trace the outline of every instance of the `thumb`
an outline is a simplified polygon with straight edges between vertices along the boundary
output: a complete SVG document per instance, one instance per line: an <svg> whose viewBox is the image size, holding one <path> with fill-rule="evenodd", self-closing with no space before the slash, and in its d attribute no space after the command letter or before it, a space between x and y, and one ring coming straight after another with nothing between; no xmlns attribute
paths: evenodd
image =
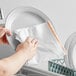
<svg viewBox="0 0 76 76"><path fill-rule="evenodd" d="M5 31L2 27L2 29L0 29L0 38L1 38L5 35Z"/></svg>
<svg viewBox="0 0 76 76"><path fill-rule="evenodd" d="M8 29L4 28L5 29L5 33L9 36L13 35L12 34Z"/></svg>

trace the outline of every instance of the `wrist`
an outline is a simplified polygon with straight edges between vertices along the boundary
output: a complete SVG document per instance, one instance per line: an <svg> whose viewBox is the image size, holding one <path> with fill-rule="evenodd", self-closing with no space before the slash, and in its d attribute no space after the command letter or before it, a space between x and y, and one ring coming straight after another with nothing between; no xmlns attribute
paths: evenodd
<svg viewBox="0 0 76 76"><path fill-rule="evenodd" d="M23 55L26 59L27 62L29 60L28 53L27 55L26 51L22 50L20 50L16 52L21 52L22 54L20 55Z"/></svg>

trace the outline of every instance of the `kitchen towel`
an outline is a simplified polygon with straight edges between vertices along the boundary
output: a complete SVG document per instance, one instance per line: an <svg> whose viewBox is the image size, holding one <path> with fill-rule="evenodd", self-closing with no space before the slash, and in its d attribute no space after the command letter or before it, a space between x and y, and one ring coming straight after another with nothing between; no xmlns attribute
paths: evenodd
<svg viewBox="0 0 76 76"><path fill-rule="evenodd" d="M32 27L28 27L24 28L26 27L18 29L14 31L14 35L15 39L19 41L20 42L24 42L28 36L35 38L37 38L39 42L37 53L29 62L28 60L28 64L38 64L38 63L43 61L44 60L49 60L50 58L51 53L54 53L56 55L56 59L58 57L59 58L63 56L62 54L63 53L59 51L60 49L56 47L57 45L55 43L54 38L53 38L51 33L50 32L48 28L47 23L43 23L38 25L33 25Z"/></svg>

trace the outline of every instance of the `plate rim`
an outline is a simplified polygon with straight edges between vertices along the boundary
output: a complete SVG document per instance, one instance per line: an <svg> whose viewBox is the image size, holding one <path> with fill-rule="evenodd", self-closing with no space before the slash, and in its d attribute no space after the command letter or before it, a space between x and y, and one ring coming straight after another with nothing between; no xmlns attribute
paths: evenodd
<svg viewBox="0 0 76 76"><path fill-rule="evenodd" d="M36 9L37 8L31 7L29 6L29 7L25 7L25 6L17 7L10 11L10 13L7 16L5 20L5 28L9 29L7 27L9 26L7 25L9 20L10 20L10 17L12 17L12 14L14 14L17 10L23 10L26 11L27 9L30 9L34 11L33 13L35 13L36 12L37 15L41 16L42 18L45 19L45 20L47 22L47 21L50 21L52 25L53 25L52 21L49 18L47 15L45 15L42 11L39 10L39 9ZM7 39L12 48L15 50L17 48L13 47L13 43L12 44L10 38L6 35ZM53 26L54 27L54 26ZM11 30L10 30L11 31Z"/></svg>

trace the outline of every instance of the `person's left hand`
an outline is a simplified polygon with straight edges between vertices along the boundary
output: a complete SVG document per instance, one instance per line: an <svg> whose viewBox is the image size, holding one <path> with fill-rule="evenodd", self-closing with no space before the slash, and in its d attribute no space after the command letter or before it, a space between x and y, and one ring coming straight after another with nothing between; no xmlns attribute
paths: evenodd
<svg viewBox="0 0 76 76"><path fill-rule="evenodd" d="M5 28L1 27L0 28L0 44L9 44L6 37L6 34L9 36L13 35L12 34L10 31Z"/></svg>

